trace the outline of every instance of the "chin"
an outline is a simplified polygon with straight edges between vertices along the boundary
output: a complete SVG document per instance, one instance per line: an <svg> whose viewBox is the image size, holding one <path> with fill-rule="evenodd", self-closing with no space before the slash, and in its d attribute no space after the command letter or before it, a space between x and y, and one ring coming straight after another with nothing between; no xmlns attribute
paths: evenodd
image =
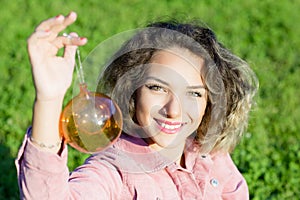
<svg viewBox="0 0 300 200"><path fill-rule="evenodd" d="M170 140L166 141L159 140L161 141L157 142L155 141L154 143L159 147L162 149L164 148L167 149L172 149L177 147L181 145L183 142L179 141L171 141L170 143Z"/></svg>

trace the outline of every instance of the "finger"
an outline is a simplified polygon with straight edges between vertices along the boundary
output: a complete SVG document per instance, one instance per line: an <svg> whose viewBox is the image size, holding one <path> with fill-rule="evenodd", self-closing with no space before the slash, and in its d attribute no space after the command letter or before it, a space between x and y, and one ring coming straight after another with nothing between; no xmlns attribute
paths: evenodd
<svg viewBox="0 0 300 200"><path fill-rule="evenodd" d="M71 24L75 21L76 21L77 17L77 14L74 12L70 12L65 18L63 23L65 26L69 26Z"/></svg>
<svg viewBox="0 0 300 200"><path fill-rule="evenodd" d="M70 14L63 19L63 21L59 21L62 23L59 23L55 24L50 27L50 30L56 34L57 34L62 31L67 27L76 21L77 17L77 14L75 12L71 12Z"/></svg>
<svg viewBox="0 0 300 200"><path fill-rule="evenodd" d="M51 32L49 31L37 31L32 34L30 36L27 41L29 43L33 43L37 41L38 39L42 39L47 38L51 35Z"/></svg>
<svg viewBox="0 0 300 200"><path fill-rule="evenodd" d="M75 62L75 55L77 47L78 46L72 45L66 45L64 50L64 54L63 56L66 60L68 62L72 65L70 66L74 66ZM70 41L67 41L71 43L72 37L73 39L78 37L78 34L73 32L68 35L64 36L66 38Z"/></svg>
<svg viewBox="0 0 300 200"><path fill-rule="evenodd" d="M74 68L75 62L75 55L78 47L74 45L67 45L66 47L65 45L64 56L64 57L68 63L69 62ZM66 36L69 40L71 42L77 42L75 41L79 40L79 44L85 44L86 42L85 40L85 43L83 43L83 39L78 37L78 34L74 32L71 33L67 36ZM86 38L84 39L86 40Z"/></svg>
<svg viewBox="0 0 300 200"><path fill-rule="evenodd" d="M66 46L64 50L64 54L63 56L68 63L71 63L69 64L73 67L75 63L75 56L77 48L78 47L73 45L70 45Z"/></svg>
<svg viewBox="0 0 300 200"><path fill-rule="evenodd" d="M55 34L57 34L68 26L75 22L77 18L77 14L74 12L70 12L66 17L62 15L59 15L53 18L48 19L43 22L38 26L37 25L36 31L50 31Z"/></svg>
<svg viewBox="0 0 300 200"><path fill-rule="evenodd" d="M81 46L87 43L87 38L83 37L79 37L78 38L77 33L75 37L74 35L69 37L64 36L60 36L56 37L54 41L53 42L54 45L58 48L60 48L68 46Z"/></svg>
<svg viewBox="0 0 300 200"><path fill-rule="evenodd" d="M64 19L64 16L62 15L57 15L57 16L46 20L42 22L36 27L35 31L49 31L51 27L56 25L62 23Z"/></svg>

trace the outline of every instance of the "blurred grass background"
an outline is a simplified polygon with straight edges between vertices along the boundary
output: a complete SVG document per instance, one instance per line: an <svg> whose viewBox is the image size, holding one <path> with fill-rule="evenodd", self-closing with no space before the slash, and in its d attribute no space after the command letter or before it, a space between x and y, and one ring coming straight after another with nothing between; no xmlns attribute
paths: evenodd
<svg viewBox="0 0 300 200"><path fill-rule="evenodd" d="M220 41L234 52L249 62L259 78L260 88L257 98L257 106L252 113L249 128L242 141L233 154L234 161L247 180L249 186L251 198L257 200L264 199L300 199L300 122L300 98L299 94L300 64L300 25L299 21L300 0L277 1L269 0L250 0L246 1L236 0L221 1L217 0L160 0L155 1L129 0L102 1L94 0L64 0L60 1L20 0L0 0L0 94L0 199L19 199L14 160L27 127L31 124L32 106L34 99L34 91L30 67L26 50L26 39L33 31L35 26L42 20L60 14L66 14L71 10L78 12L78 21L67 30L75 30L81 35L89 38L88 44L81 49L83 59L98 44L107 38L120 32L136 28L144 25L148 22L167 16L182 19L199 19L204 22L215 31ZM69 164L70 170L82 163L86 156L70 149Z"/></svg>

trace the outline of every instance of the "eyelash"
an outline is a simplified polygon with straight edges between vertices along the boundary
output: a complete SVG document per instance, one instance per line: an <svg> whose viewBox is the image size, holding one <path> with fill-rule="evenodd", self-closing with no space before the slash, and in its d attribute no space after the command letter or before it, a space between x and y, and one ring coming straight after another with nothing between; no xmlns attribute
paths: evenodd
<svg viewBox="0 0 300 200"><path fill-rule="evenodd" d="M168 92L168 90L164 88L164 87L157 84L146 84L145 86L149 89L151 90L158 91Z"/></svg>
<svg viewBox="0 0 300 200"><path fill-rule="evenodd" d="M191 92L187 92L187 94L192 96L195 97L202 97L203 96L202 93L198 92L190 91Z"/></svg>
<svg viewBox="0 0 300 200"><path fill-rule="evenodd" d="M161 92L165 92L167 93L168 91L169 90L164 87L158 84L146 84L145 86L149 89L155 91ZM188 94L186 95L198 98L201 98L203 96L201 92L191 91L190 91L186 93Z"/></svg>

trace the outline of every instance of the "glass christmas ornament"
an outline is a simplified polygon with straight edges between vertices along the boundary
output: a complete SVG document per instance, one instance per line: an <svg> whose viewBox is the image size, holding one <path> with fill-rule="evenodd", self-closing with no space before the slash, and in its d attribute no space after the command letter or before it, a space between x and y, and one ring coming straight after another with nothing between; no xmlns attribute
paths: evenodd
<svg viewBox="0 0 300 200"><path fill-rule="evenodd" d="M74 148L84 153L92 153L100 151L113 144L121 134L122 124L122 114L117 104L109 97L103 94L89 91L85 82L80 57L79 49L77 49L77 56L78 64L76 64L77 73L80 84L79 83L80 90L79 94L69 101L63 110L61 114L59 126L60 134L64 141Z"/></svg>

